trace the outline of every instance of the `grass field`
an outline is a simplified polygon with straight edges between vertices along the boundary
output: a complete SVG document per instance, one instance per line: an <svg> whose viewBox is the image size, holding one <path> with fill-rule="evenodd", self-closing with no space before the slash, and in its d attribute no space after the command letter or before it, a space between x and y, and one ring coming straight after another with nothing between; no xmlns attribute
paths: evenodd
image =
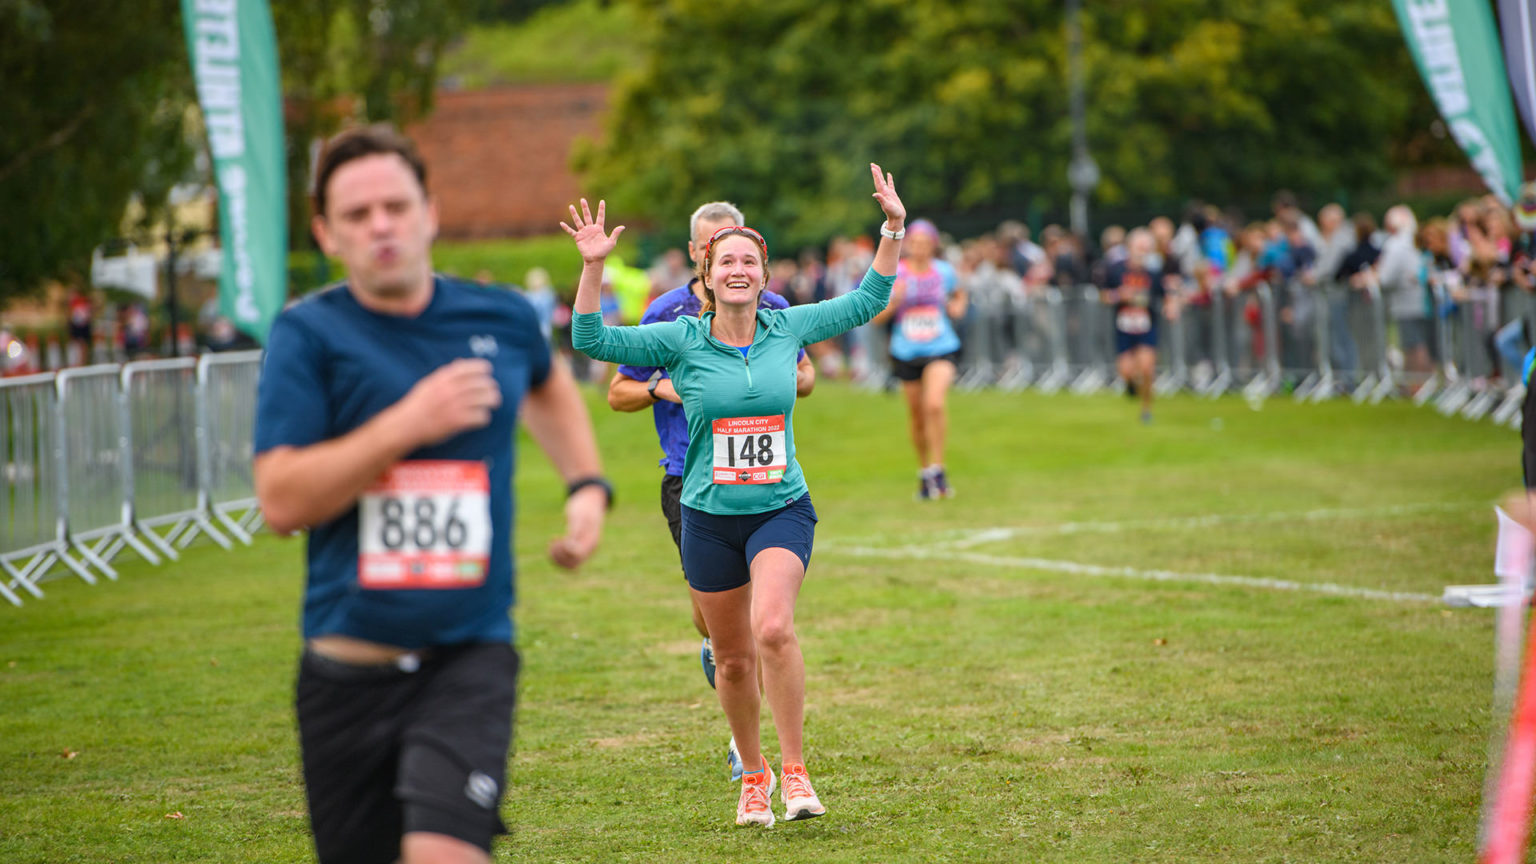
<svg viewBox="0 0 1536 864"><path fill-rule="evenodd" d="M799 450L822 521L797 621L808 664L807 758L829 816L752 832L731 825L736 792L724 773L725 722L701 675L676 558L656 503L655 443L648 415L611 415L591 393L605 459L620 491L601 553L576 575L555 570L540 551L559 526L560 487L542 455L527 447L519 478L520 646L526 662L506 818L514 833L496 848L503 862L1162 862L1472 861L1491 728L1492 620L1488 611L1444 609L1436 600L1444 584L1491 581L1494 499L1518 483L1518 435L1399 404L1370 407L1176 399L1159 403L1155 425L1142 427L1125 399L963 393L952 396L951 501L919 504L899 399L823 383L796 413ZM46 583L47 598L0 612L0 862L307 861L309 852L291 709L302 544L266 538L231 554L203 545L158 570L125 559L118 584Z"/></svg>

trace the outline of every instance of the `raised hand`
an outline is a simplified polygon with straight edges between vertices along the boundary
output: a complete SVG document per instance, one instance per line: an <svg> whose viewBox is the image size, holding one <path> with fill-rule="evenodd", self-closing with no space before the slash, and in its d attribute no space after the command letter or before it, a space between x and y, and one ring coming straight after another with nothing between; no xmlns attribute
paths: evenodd
<svg viewBox="0 0 1536 864"><path fill-rule="evenodd" d="M887 218L887 225L902 226L906 215L906 210L895 189L894 178L888 173L883 172L879 165L871 162L870 167L873 177L875 190L873 194Z"/></svg>
<svg viewBox="0 0 1536 864"><path fill-rule="evenodd" d="M587 200L583 197L580 201L581 209L579 213L574 205L570 205L571 225L563 221L559 224L567 233L573 237L584 262L595 263L605 260L615 247L619 237L626 228L617 225L610 236L604 228L605 210L605 201L600 200L595 219L591 211Z"/></svg>

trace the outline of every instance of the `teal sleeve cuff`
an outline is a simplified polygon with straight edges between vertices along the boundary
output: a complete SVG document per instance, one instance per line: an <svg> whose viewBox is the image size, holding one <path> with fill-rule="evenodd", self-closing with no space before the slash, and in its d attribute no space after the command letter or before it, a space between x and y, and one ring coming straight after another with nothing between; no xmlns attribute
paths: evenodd
<svg viewBox="0 0 1536 864"><path fill-rule="evenodd" d="M886 276L879 273L871 267L866 273L861 282L861 287L867 285L872 287L878 286L888 291L893 287L895 279L895 275Z"/></svg>
<svg viewBox="0 0 1536 864"><path fill-rule="evenodd" d="M599 341L599 335L604 326L601 312L591 312L589 313L576 313L572 317L570 333L573 348L585 352L594 347Z"/></svg>

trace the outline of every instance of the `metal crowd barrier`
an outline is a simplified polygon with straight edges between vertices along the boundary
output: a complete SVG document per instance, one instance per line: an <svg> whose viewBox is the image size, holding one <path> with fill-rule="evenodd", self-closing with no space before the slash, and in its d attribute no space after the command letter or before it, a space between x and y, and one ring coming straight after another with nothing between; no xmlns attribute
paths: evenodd
<svg viewBox="0 0 1536 864"><path fill-rule="evenodd" d="M12 378L0 386L0 470L4 483L3 501L6 506L0 510L0 596L18 606L22 602L16 588L39 597L43 596L35 583L57 563L62 563L90 582L94 578L69 556L61 518L62 462L57 431L57 392L53 374Z"/></svg>
<svg viewBox="0 0 1536 864"><path fill-rule="evenodd" d="M63 444L63 516L69 544L81 557L87 566L115 580L118 574L110 563L125 546L132 549L151 564L161 563L158 555L133 533L129 465L131 457L124 415L126 408L120 394L121 367L105 364L64 370L57 375L59 428Z"/></svg>
<svg viewBox="0 0 1536 864"><path fill-rule="evenodd" d="M1398 324L1389 317L1388 299L1374 281L1359 287L1335 283L1286 282L1262 283L1234 295L1219 289L1159 321L1157 393L1188 392L1212 398L1235 391L1254 401L1286 393L1304 403L1343 397L1374 404L1390 398L1409 398L1448 414L1518 426L1524 391L1508 354L1494 351L1498 338L1514 339L1514 330L1499 331L1514 321L1536 322L1536 295L1506 290L1501 297L1488 289L1457 292L1457 300L1439 286L1433 290L1429 328L1431 371L1405 370ZM1115 365L1112 311L1092 285L1013 292L987 285L973 295L974 308L966 323L958 387L1088 394L1120 386Z"/></svg>
<svg viewBox="0 0 1536 864"><path fill-rule="evenodd" d="M175 557L201 533L227 549L231 544L214 522L246 544L259 518L250 477L253 417L260 351L235 354L93 366L0 381L0 520L0 597L20 606L21 591L41 598L39 582L61 567L94 585L98 576L117 579L112 561L126 548L153 564Z"/></svg>
<svg viewBox="0 0 1536 864"><path fill-rule="evenodd" d="M129 504L134 528L166 558L177 560L177 547L185 548L200 531L226 550L232 546L212 524L202 505L198 464L196 361L193 357L130 363L124 366L121 374L130 456L128 471ZM168 528L162 536L156 529Z"/></svg>
<svg viewBox="0 0 1536 864"><path fill-rule="evenodd" d="M251 542L251 535L259 526L261 515L255 492L251 466L254 455L255 394L260 371L261 351L252 351L204 355L198 367L199 402L198 434L200 511L209 515L227 532L248 546Z"/></svg>

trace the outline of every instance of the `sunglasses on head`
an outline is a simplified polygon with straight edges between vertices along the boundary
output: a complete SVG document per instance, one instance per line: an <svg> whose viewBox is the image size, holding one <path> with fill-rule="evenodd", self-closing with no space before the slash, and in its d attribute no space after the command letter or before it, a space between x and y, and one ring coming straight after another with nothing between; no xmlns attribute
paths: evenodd
<svg viewBox="0 0 1536 864"><path fill-rule="evenodd" d="M766 242L760 233L746 226L726 226L713 233L707 242L705 248L705 260L709 262L712 249L717 240L727 236L736 235L745 236L755 241L761 249L765 261L767 257L767 251Z"/></svg>

